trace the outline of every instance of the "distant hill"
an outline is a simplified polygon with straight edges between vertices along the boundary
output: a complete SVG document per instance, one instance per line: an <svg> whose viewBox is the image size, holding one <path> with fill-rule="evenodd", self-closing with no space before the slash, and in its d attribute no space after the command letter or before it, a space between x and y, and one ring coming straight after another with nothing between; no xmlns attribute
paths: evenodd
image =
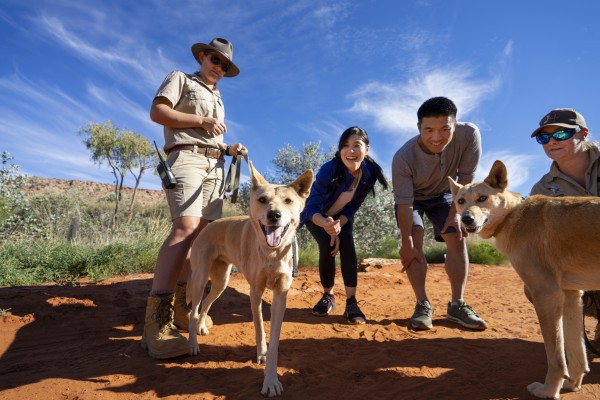
<svg viewBox="0 0 600 400"><path fill-rule="evenodd" d="M88 181L56 179L52 178L32 177L27 177L25 182L22 188L26 195L33 196L46 193L67 194L71 193L89 201L89 202L94 203L103 198L107 198L114 193L114 185ZM145 204L153 204L162 202L166 202L162 190L138 189L136 195L136 203ZM131 198L134 189L130 187L123 187L123 193L126 198Z"/></svg>

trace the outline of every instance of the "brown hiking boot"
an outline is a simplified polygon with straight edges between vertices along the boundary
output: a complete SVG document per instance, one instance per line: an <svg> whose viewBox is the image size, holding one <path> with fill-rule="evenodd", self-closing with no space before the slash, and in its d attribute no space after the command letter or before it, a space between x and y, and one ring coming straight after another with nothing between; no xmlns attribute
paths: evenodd
<svg viewBox="0 0 600 400"><path fill-rule="evenodd" d="M177 284L175 293L174 312L174 322L175 326L181 330L188 332L189 323L189 319L191 314L191 304L186 302L186 289L187 283L183 283L181 284ZM210 329L213 325L213 322L210 316L207 314L205 321L206 327Z"/></svg>
<svg viewBox="0 0 600 400"><path fill-rule="evenodd" d="M174 298L173 294L165 294L167 295L152 296L148 297L145 319L144 331L142 337L141 344L144 349L146 349L151 357L159 359L171 358L189 353L189 348L188 341L176 328L173 324L173 302Z"/></svg>

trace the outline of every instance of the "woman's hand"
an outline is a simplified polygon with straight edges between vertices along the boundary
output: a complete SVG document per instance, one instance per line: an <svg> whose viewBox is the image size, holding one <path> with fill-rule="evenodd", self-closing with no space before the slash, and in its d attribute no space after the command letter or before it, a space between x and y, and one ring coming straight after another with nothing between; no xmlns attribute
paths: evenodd
<svg viewBox="0 0 600 400"><path fill-rule="evenodd" d="M336 256L339 251L339 245L340 243L339 236L335 235L336 236L331 236L330 246L335 248L331 251L331 255L334 257Z"/></svg>
<svg viewBox="0 0 600 400"><path fill-rule="evenodd" d="M201 117L202 121L200 127L206 131L215 135L218 136L225 133L227 129L226 125L222 122L215 118L207 117Z"/></svg>
<svg viewBox="0 0 600 400"><path fill-rule="evenodd" d="M236 157L240 152L244 153L245 151L246 155L248 151L247 148L240 143L238 143L228 146L228 155Z"/></svg>
<svg viewBox="0 0 600 400"><path fill-rule="evenodd" d="M338 218L338 220L333 220L333 218L329 216L325 219L325 221L323 227L326 232L330 235L333 236L338 236L341 231L341 222Z"/></svg>

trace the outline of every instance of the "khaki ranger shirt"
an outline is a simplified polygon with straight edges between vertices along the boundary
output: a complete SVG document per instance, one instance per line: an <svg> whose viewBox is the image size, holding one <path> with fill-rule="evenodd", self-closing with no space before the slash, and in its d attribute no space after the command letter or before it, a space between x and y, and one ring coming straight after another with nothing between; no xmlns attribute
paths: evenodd
<svg viewBox="0 0 600 400"><path fill-rule="evenodd" d="M224 106L218 89L212 90L195 74L191 75L178 71L173 71L166 78L156 93L155 97L166 97L173 105L173 109L185 113L198 115L204 117L211 117L223 122L225 117ZM189 128L173 128L165 126L164 133L165 145L163 150L167 151L177 145L198 145L202 147L212 147L224 150L223 135L215 135L199 127Z"/></svg>
<svg viewBox="0 0 600 400"><path fill-rule="evenodd" d="M585 188L571 178L565 175L560 171L556 162L552 162L550 172L543 176L541 180L534 185L531 191L531 195L539 194L556 197L559 196L600 196L600 149L596 146L589 148L588 152L590 159L590 165L586 172L586 186Z"/></svg>

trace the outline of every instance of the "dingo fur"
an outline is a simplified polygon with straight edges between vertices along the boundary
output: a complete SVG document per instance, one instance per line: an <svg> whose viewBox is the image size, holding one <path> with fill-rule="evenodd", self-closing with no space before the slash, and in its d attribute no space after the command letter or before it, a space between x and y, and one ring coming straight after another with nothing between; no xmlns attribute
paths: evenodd
<svg viewBox="0 0 600 400"><path fill-rule="evenodd" d="M548 368L544 384L535 382L528 385L529 392L538 397L558 399L561 389L579 392L584 374L589 371L583 337L581 290L600 289L600 259L600 197L558 197L534 196L522 201L521 195L507 191L508 181L506 166L500 161L495 161L487 178L482 182L461 185L449 178L453 199L463 226L468 232L477 233L483 238L494 237L497 249L505 254L518 274L524 282L537 314L546 352Z"/></svg>
<svg viewBox="0 0 600 400"><path fill-rule="evenodd" d="M194 241L191 251L191 263L192 273L187 292L192 301L192 312L189 323L189 334L190 354L195 355L199 352L197 337L198 328L203 336L209 333L205 322L210 306L221 294L228 284L232 263L242 272L250 287L250 297L257 347L257 363L266 363L265 374L261 394L271 396L281 395L283 388L277 377L277 365L279 338L286 306L286 297L292 282L293 245L301 211L310 192L313 180L313 171L309 169L288 186L269 184L249 162L252 181L250 196L249 216L242 216L223 218L212 222L205 227ZM266 288L273 291L271 310L270 341L267 349L262 313L262 296ZM198 309L209 276L212 282L211 290L202 303L202 310Z"/></svg>

